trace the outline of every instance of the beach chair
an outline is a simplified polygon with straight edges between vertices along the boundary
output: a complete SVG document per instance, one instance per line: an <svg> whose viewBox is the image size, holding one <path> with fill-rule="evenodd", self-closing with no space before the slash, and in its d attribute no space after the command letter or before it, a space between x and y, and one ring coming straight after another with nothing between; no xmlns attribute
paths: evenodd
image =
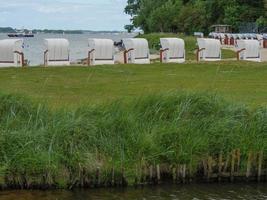
<svg viewBox="0 0 267 200"><path fill-rule="evenodd" d="M260 45L258 41L256 40L238 40L237 43L237 60L244 60L248 61L261 62L261 56Z"/></svg>
<svg viewBox="0 0 267 200"><path fill-rule="evenodd" d="M216 39L220 40L220 34L218 33L214 33L213 36L214 39Z"/></svg>
<svg viewBox="0 0 267 200"><path fill-rule="evenodd" d="M259 34L256 34L257 39L261 47L263 47L263 35Z"/></svg>
<svg viewBox="0 0 267 200"><path fill-rule="evenodd" d="M21 39L3 39L5 40L0 40L0 67L23 67L24 65L24 55L22 45L23 47L23 40Z"/></svg>
<svg viewBox="0 0 267 200"><path fill-rule="evenodd" d="M202 61L200 60L207 61L220 61L221 59L221 45L220 41L216 39L204 38L198 38L197 41L198 45L197 54L197 61Z"/></svg>
<svg viewBox="0 0 267 200"><path fill-rule="evenodd" d="M114 56L115 51L114 48L114 44L113 40L109 39L89 39L89 45L88 58L87 60L88 66L91 65L102 65L109 64L111 65L115 63Z"/></svg>
<svg viewBox="0 0 267 200"><path fill-rule="evenodd" d="M250 40L251 39L251 35L249 33L245 33L244 36L245 41L246 40Z"/></svg>
<svg viewBox="0 0 267 200"><path fill-rule="evenodd" d="M236 34L230 34L229 45L234 46L235 46L236 40Z"/></svg>
<svg viewBox="0 0 267 200"><path fill-rule="evenodd" d="M251 35L251 39L256 40L257 40L257 34L252 33Z"/></svg>
<svg viewBox="0 0 267 200"><path fill-rule="evenodd" d="M263 34L263 48L267 48L267 34Z"/></svg>
<svg viewBox="0 0 267 200"><path fill-rule="evenodd" d="M215 33L214 32L210 32L208 36L210 38L215 38Z"/></svg>
<svg viewBox="0 0 267 200"><path fill-rule="evenodd" d="M160 41L162 49L160 51L160 61L163 63L181 63L185 62L185 43L183 39L177 38L161 38Z"/></svg>
<svg viewBox="0 0 267 200"><path fill-rule="evenodd" d="M219 38L222 45L224 45L226 41L225 38L226 40L226 35L223 33L219 33Z"/></svg>
<svg viewBox="0 0 267 200"><path fill-rule="evenodd" d="M238 38L241 40L245 40L246 38L246 34L238 34Z"/></svg>
<svg viewBox="0 0 267 200"><path fill-rule="evenodd" d="M124 54L124 63L143 64L149 64L150 62L150 56L148 42L146 39L140 38L130 38L128 39L123 39L123 45L125 49Z"/></svg>
<svg viewBox="0 0 267 200"><path fill-rule="evenodd" d="M202 32L194 32L194 36L198 38L203 38L204 37L204 33Z"/></svg>
<svg viewBox="0 0 267 200"><path fill-rule="evenodd" d="M66 66L70 65L69 50L69 42L67 39L59 38L54 38L52 39L45 39L45 46L46 48L44 54L44 65L47 66Z"/></svg>

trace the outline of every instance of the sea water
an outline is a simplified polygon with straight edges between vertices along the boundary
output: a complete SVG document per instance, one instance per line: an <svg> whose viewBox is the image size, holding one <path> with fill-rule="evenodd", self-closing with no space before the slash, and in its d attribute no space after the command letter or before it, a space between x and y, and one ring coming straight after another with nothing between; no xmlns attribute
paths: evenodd
<svg viewBox="0 0 267 200"><path fill-rule="evenodd" d="M22 191L24 190L16 191L4 191L0 192L0 200L39 200L237 200L267 200L267 195L266 184L248 184L250 185L242 184L191 184L187 185L163 185L155 187L133 188L119 188L105 189L63 190L33 191Z"/></svg>

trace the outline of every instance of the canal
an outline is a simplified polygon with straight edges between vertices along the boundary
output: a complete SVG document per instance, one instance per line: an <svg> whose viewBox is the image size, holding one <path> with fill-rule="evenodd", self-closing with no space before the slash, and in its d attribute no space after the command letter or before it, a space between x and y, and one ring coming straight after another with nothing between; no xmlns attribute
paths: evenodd
<svg viewBox="0 0 267 200"><path fill-rule="evenodd" d="M76 190L71 191L63 190L37 191L4 191L0 192L0 200L62 200L125 200L194 200L231 200L235 199L242 200L267 200L267 184L199 184L195 185L190 184L181 186L175 185L164 185L152 187L136 188L138 189L132 188L98 189Z"/></svg>

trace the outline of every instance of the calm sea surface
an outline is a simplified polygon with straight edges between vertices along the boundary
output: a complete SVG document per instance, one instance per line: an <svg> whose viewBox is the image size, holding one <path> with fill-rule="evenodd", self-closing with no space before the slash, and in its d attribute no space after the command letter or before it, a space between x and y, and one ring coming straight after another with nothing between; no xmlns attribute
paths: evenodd
<svg viewBox="0 0 267 200"><path fill-rule="evenodd" d="M70 200L267 200L267 185L265 184L244 185L242 184L227 185L211 184L201 184L199 185L171 186L146 187L142 189L136 189L132 188L124 189L97 189L79 190L67 191L63 190L47 191L6 191L0 192L0 200Z"/></svg>
<svg viewBox="0 0 267 200"><path fill-rule="evenodd" d="M113 41L117 41L117 42L124 38L134 37L136 35L134 34L130 34L124 33L120 34L110 33L104 33L100 34L64 34L66 35L60 34L36 34L34 38L23 38L24 42L24 51L26 59L30 61L30 65L33 66L43 64L43 54L45 46L44 45L44 39L51 38L65 38L69 40L70 44L70 58L72 62L76 61L80 59L85 58L87 57L88 47L88 39L91 38L101 38L112 39ZM0 34L0 39L4 39L8 38L7 34Z"/></svg>

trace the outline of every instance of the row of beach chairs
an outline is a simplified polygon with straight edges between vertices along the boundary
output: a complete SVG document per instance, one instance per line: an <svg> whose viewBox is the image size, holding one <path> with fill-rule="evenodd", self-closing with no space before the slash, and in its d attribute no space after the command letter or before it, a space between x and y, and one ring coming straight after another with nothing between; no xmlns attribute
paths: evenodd
<svg viewBox="0 0 267 200"><path fill-rule="evenodd" d="M209 35L210 38L212 38L220 40L222 45L229 45L233 46L237 45L237 41L240 40L257 40L260 44L261 47L266 48L267 48L267 34L263 34L245 33L219 33L211 32Z"/></svg>
<svg viewBox="0 0 267 200"><path fill-rule="evenodd" d="M96 65L115 64L115 51L114 42L109 39L88 39L88 50L87 65ZM70 57L69 42L67 39L58 38L54 39L45 39L44 66L61 66L70 65ZM124 49L124 63L143 64L150 64L150 55L148 41L142 38L130 38L122 40L122 45ZM6 39L4 40L0 40L0 67L24 66L25 60L23 50L23 39ZM161 45L160 56L160 61L163 63L182 63L186 61L185 50L185 43L183 39L177 38L161 38L160 41ZM222 45L218 39L206 38L197 38L198 49L196 51L196 56L198 61L217 61L221 60L221 51ZM247 60L260 62L261 60L260 46L257 40L249 40L237 40L237 44L236 51L238 60Z"/></svg>

